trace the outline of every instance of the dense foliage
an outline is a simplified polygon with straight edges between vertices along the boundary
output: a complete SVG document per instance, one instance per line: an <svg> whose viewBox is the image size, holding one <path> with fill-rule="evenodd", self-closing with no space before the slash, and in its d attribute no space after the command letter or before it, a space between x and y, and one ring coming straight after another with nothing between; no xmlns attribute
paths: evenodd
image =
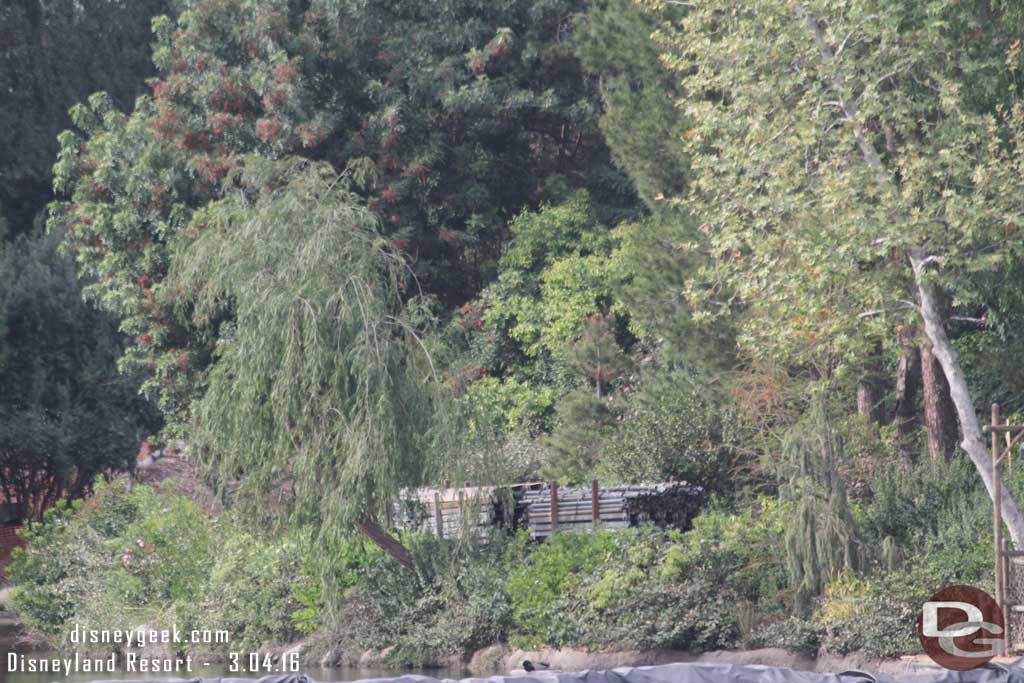
<svg viewBox="0 0 1024 683"><path fill-rule="evenodd" d="M54 3L37 0L13 0L0 6L0 92L4 92L4 103L0 110L0 223L5 216L13 233L27 233L53 196L51 185L51 167L58 148L57 135L71 123L67 109L97 90L107 90L121 107L130 107L134 98L146 89L144 80L154 72L150 57L150 21L155 14L176 12L174 0L138 0L133 2L100 0L60 0Z"/></svg>
<svg viewBox="0 0 1024 683"><path fill-rule="evenodd" d="M116 365L124 344L111 317L82 302L73 262L56 251L60 235L29 237L24 235L0 243L0 382L4 388L0 395L0 498L17 505L14 519L37 517L60 498L75 498L87 491L98 474L131 466L139 443L156 423L156 415L137 397L136 378L117 375Z"/></svg>
<svg viewBox="0 0 1024 683"><path fill-rule="evenodd" d="M778 646L801 652L892 656L916 649L912 624L921 599L949 582L990 586L991 467L976 415L997 399L1014 422L1023 414L1020 218L1024 208L1021 10L1014 3L874 0L679 3L669 0L204 0L50 3L21 0L1 10L0 89L12 94L0 118L0 382L0 486L6 496L28 468L57 483L31 505L38 512L59 496L77 498L107 469L131 469L134 447L184 442L227 509L214 514L183 498L114 480L85 502L55 506L10 567L15 605L30 626L58 640L73 620L110 627L175 622L229 630L249 647L268 647L307 635L318 653L353 662L370 649L391 663L435 663L494 643L636 649ZM387 528L403 494L453 478L481 484L552 480L567 484L686 480L711 494L692 529L602 530L535 543L514 532L444 540ZM1003 511L1010 537L1024 544L1020 474L1007 473ZM47 235L31 227L54 159ZM164 424L148 415L136 389L157 402ZM88 51L100 28L118 38ZM39 122L12 113L33 106ZM152 70L141 58L152 37Z"/></svg>
<svg viewBox="0 0 1024 683"><path fill-rule="evenodd" d="M90 500L48 512L46 523L29 532L30 550L17 552L9 571L17 586L11 601L27 623L60 639L74 623L122 627L142 623L229 630L233 643L267 647L314 631L314 653L332 652L335 661L357 662L365 650L383 651L387 663L411 665L442 663L494 643L634 649L673 648L695 652L747 645L779 647L814 655L818 651L886 657L917 651L914 631L919 605L936 586L962 582L991 586L990 560L985 540L990 517L983 504L986 495L967 462L955 462L936 473L926 464L905 473L894 467L871 475L873 497L850 502L862 543L878 547L897 537L907 556L889 562L876 555L861 574L849 569L831 575L810 612L792 617L801 590L781 552L794 504L767 497L713 503L687 532L644 529L556 535L541 546L523 536L441 540L429 535L403 538L416 563L413 575L363 539L317 543L309 535L258 536L239 514L211 516L189 500L139 485L128 491L122 481L100 486ZM321 563L338 568L328 585L321 583ZM118 606L127 594L135 607L129 613ZM1014 492L1024 489L1019 474L1011 483Z"/></svg>
<svg viewBox="0 0 1024 683"><path fill-rule="evenodd" d="M124 479L100 486L89 500L48 510L45 522L25 534L30 550L16 550L8 572L18 588L10 601L26 624L62 641L75 623L85 628L133 628L140 624L166 628L175 624L181 629L228 629L234 647L256 647L267 642L283 642L297 634L291 615L300 605L292 594L294 585L301 583L299 540L272 540L256 536L237 519L214 519L187 497L164 495L149 487L137 486L129 490Z"/></svg>

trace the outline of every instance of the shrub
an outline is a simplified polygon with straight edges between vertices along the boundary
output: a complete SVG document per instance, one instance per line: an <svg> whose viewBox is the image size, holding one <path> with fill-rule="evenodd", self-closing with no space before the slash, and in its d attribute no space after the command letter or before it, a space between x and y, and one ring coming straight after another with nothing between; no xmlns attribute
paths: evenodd
<svg viewBox="0 0 1024 683"><path fill-rule="evenodd" d="M694 520L693 529L684 534L680 542L667 550L663 571L669 576L682 577L702 576L711 584L743 601L750 603L762 614L768 615L782 611L789 597L788 584L783 545L787 508L774 498L762 497L746 503L737 503L738 509L734 512L712 505Z"/></svg>
<svg viewBox="0 0 1024 683"><path fill-rule="evenodd" d="M861 580L846 574L842 574L828 583L815 619L825 631L824 648L831 653L843 655L858 651L870 657L889 658L920 651L914 627L921 603L907 599L909 595L908 587L891 575L868 580Z"/></svg>
<svg viewBox="0 0 1024 683"><path fill-rule="evenodd" d="M649 527L622 531L614 535L614 552L598 567L581 581L576 593L583 604L579 619L580 641L588 647L618 646L637 649L660 648L681 648L698 651L734 646L738 634L735 596L699 572L681 575L666 567L667 556L686 536Z"/></svg>
<svg viewBox="0 0 1024 683"><path fill-rule="evenodd" d="M299 607L292 597L292 585L300 578L301 550L294 541L260 538L228 518L217 524L192 501L180 496L159 494L147 486L136 486L129 492L125 478L108 483L97 482L93 497L70 505L60 504L46 514L44 521L26 532L29 548L16 552L8 571L14 587L11 603L28 626L58 642L72 623L88 628L123 629L145 624L166 627L173 623L186 630L198 627L228 629L235 646L252 648L287 641L296 634L290 615Z"/></svg>
<svg viewBox="0 0 1024 683"><path fill-rule="evenodd" d="M373 549L366 564L359 569L360 578L348 592L332 622L333 638L346 653L389 647L390 663L408 666L434 665L452 655L465 656L481 647L506 640L512 626L510 602L504 586L509 566L519 565L525 553L526 536L509 539L495 537L485 546L476 539L439 539L434 536L416 534L404 538L417 566L413 576L379 551Z"/></svg>
<svg viewBox="0 0 1024 683"><path fill-rule="evenodd" d="M91 498L70 503L59 502L44 514L43 521L32 525L21 533L29 545L27 549L15 549L7 569L9 579L14 587L10 603L28 627L51 637L58 637L71 618L81 613L89 602L100 600L105 591L104 580L116 565L118 540L154 501L151 489L139 487L129 493L123 479L108 483L98 480ZM124 610L118 609L107 614L121 614Z"/></svg>
<svg viewBox="0 0 1024 683"><path fill-rule="evenodd" d="M750 644L754 647L768 647L779 648L809 657L813 657L817 655L825 635L825 628L816 622L792 616L786 619L760 625L753 630Z"/></svg>
<svg viewBox="0 0 1024 683"><path fill-rule="evenodd" d="M232 647L250 650L271 644L287 643L298 635L291 615L300 607L293 595L293 586L301 580L302 549L298 543L289 539L260 538L235 527L224 534L206 584L196 593L203 596L197 618L205 629L226 629L230 635Z"/></svg>
<svg viewBox="0 0 1024 683"><path fill-rule="evenodd" d="M60 505L45 512L44 521L22 532L22 537L30 543L29 548L16 548L12 551L11 560L6 569L8 578L15 587L11 595L11 605L19 614L26 626L49 635L56 635L65 622L74 614L77 595L67 588L66 581L74 569L73 552L68 546L66 528L69 509Z"/></svg>
<svg viewBox="0 0 1024 683"><path fill-rule="evenodd" d="M157 496L149 488L138 487L148 502L137 519L125 527L121 534L113 539L112 547L119 555L111 571L109 580L117 586L126 603L139 606L164 604L195 599L200 593L213 565L214 550L218 547L210 519L192 500L178 496Z"/></svg>
<svg viewBox="0 0 1024 683"><path fill-rule="evenodd" d="M571 593L585 574L592 572L611 557L616 548L614 534L605 530L589 534L555 533L529 555L526 562L510 571L506 587L510 600L517 634L513 641L517 646L530 647L545 644L556 646L573 641L579 637L579 629L573 614L561 603L561 598Z"/></svg>
<svg viewBox="0 0 1024 683"><path fill-rule="evenodd" d="M599 462L599 475L603 480L627 482L681 480L701 486L710 491L724 491L730 484L728 476L736 455L729 442L735 437L728 432L729 417L723 416L721 407L714 405L705 398L693 379L681 372L673 372L665 375L648 378L625 412L616 438L608 444Z"/></svg>

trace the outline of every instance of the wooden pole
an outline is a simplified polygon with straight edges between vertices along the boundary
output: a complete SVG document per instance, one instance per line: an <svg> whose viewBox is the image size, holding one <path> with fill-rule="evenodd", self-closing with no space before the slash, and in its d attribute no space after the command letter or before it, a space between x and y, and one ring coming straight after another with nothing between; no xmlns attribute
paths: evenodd
<svg viewBox="0 0 1024 683"><path fill-rule="evenodd" d="M433 495L434 508L435 524L436 532L438 537L443 537L443 518L439 493L435 491Z"/></svg>
<svg viewBox="0 0 1024 683"><path fill-rule="evenodd" d="M1013 443L1009 428L1005 433L1006 450L1005 455L1007 462L1006 468L1008 473L1012 473L1012 449ZM1006 421L1006 426L1009 427L1009 418Z"/></svg>
<svg viewBox="0 0 1024 683"><path fill-rule="evenodd" d="M1011 639L1009 606L1010 600L1008 595L1009 575L1010 577L1009 541L1004 539L1002 545L1002 592L1004 599L1002 606L1002 612L1004 624L1003 640L1005 647L1004 654L1012 649L1014 643Z"/></svg>
<svg viewBox="0 0 1024 683"><path fill-rule="evenodd" d="M591 508L592 522L596 528L596 526L600 520L599 509L599 488L597 479L593 479L591 483Z"/></svg>
<svg viewBox="0 0 1024 683"><path fill-rule="evenodd" d="M991 435L991 448L993 487L993 526L995 585L995 600L1000 609L1004 608L1005 601L1003 594L1002 530L1001 507L1001 485L999 473L999 442L997 434L993 431ZM993 403L991 407L991 425L995 427L999 426L999 415L1000 411L998 403ZM998 654L1004 654L1003 650Z"/></svg>
<svg viewBox="0 0 1024 683"><path fill-rule="evenodd" d="M558 485L556 481L550 482L551 502L551 530L553 534L558 528L559 509L558 511Z"/></svg>

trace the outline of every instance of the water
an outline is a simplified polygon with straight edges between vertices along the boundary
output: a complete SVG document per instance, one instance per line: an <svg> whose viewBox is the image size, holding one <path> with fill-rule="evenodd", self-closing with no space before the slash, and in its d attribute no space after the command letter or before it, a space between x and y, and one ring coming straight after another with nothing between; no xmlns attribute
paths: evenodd
<svg viewBox="0 0 1024 683"><path fill-rule="evenodd" d="M231 672L227 663L204 666L198 662L193 662L191 673L162 673L148 674L120 671L113 673L80 673L69 675L46 673L8 673L7 650L0 645L0 683L86 683L97 680L144 680L199 677L206 678L232 677L258 678L269 673ZM330 682L347 682L370 678L392 678L407 674L418 674L440 678L463 678L466 674L463 670L441 669L430 669L336 668L300 667L298 671L317 681ZM29 655L34 659L60 656L55 653L36 652Z"/></svg>

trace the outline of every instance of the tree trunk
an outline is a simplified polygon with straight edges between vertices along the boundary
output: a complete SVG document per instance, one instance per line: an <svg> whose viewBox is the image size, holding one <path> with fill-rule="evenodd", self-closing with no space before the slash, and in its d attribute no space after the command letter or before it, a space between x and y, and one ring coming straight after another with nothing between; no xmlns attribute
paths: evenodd
<svg viewBox="0 0 1024 683"><path fill-rule="evenodd" d="M901 457L905 460L911 460L915 455L911 442L918 427L917 393L921 380L921 367L919 350L916 344L906 348L899 361L897 369L895 418L898 446ZM898 341L905 344L908 340L908 335L899 335Z"/></svg>
<svg viewBox="0 0 1024 683"><path fill-rule="evenodd" d="M876 429L884 423L885 418L882 400L884 393L882 386L881 347L880 343L876 343L857 387L857 412L870 425Z"/></svg>
<svg viewBox="0 0 1024 683"><path fill-rule="evenodd" d="M987 451L972 400L956 353L945 332L938 299L932 285L926 282L924 270L930 260L922 246L912 246L907 251L913 270L920 308L932 353L941 365L959 421L962 438L961 447L968 453L991 498L994 480L990 455ZM849 97L844 83L834 70L831 77L832 88L839 98L839 104L864 161L875 173L880 186L892 186L892 179L870 139L864 133L863 126L858 117L856 100ZM1017 548L1024 548L1024 517L1004 486L1001 498L1001 508L1003 519ZM816 17L800 4L796 4L795 11L805 22L815 42L823 63L829 67L834 60L834 53L825 40L824 32Z"/></svg>
<svg viewBox="0 0 1024 683"><path fill-rule="evenodd" d="M961 446L969 455L991 498L993 494L994 479L990 454L986 446L966 381L957 354L947 337L939 310L938 299L931 284L925 280L925 269L929 262L922 247L910 247L908 253L913 269L925 331L931 345L931 351L941 366L949 387L951 399L956 409L962 436ZM1015 546L1019 548L1024 547L1024 516L1004 485L1001 497L1001 510L1003 519Z"/></svg>
<svg viewBox="0 0 1024 683"><path fill-rule="evenodd" d="M958 429L956 421L956 409L951 400L949 387L939 361L932 352L930 344L925 344L920 348L923 390L924 418L926 428L929 453L933 465L942 459L949 460L955 454L958 437Z"/></svg>
<svg viewBox="0 0 1024 683"><path fill-rule="evenodd" d="M415 570L414 564L411 556L406 548L373 520L367 517L355 519L355 524L358 529L362 533L407 570L411 572Z"/></svg>

